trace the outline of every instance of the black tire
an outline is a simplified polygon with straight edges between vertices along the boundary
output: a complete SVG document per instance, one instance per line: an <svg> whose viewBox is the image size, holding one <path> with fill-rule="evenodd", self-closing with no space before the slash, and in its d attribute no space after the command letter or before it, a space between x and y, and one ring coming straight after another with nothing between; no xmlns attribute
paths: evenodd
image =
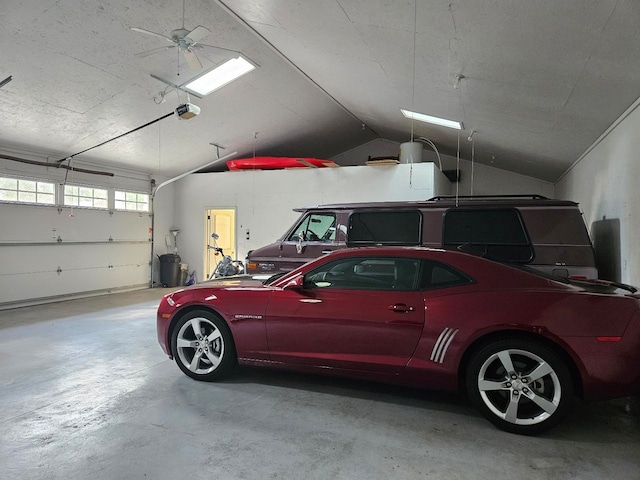
<svg viewBox="0 0 640 480"><path fill-rule="evenodd" d="M191 378L202 381L214 381L220 379L229 374L237 362L235 347L231 333L227 325L219 316L204 310L196 310L188 313L179 319L173 330L171 341L172 351L177 364L182 371Z"/></svg>
<svg viewBox="0 0 640 480"><path fill-rule="evenodd" d="M466 376L466 386L473 405L491 422L499 428L508 432L527 435L539 434L556 426L566 417L574 400L574 385L569 369L558 355L546 346L534 341L523 339L504 340L488 344L475 353L469 363Z"/></svg>

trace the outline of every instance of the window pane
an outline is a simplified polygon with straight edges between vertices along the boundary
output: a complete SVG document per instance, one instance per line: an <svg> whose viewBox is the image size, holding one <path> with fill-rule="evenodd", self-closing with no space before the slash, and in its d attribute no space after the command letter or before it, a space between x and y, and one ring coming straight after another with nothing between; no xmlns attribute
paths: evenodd
<svg viewBox="0 0 640 480"><path fill-rule="evenodd" d="M306 275L305 282L308 288L355 289L380 290L417 290L420 260L407 258L360 258L338 260L322 266Z"/></svg>
<svg viewBox="0 0 640 480"><path fill-rule="evenodd" d="M115 197L114 208L119 210L136 211L149 211L149 195L135 192L115 191Z"/></svg>
<svg viewBox="0 0 640 480"><path fill-rule="evenodd" d="M461 272L448 265L443 264L431 261L423 261L422 276L420 284L420 289L429 289L449 287L468 284L473 282L472 279Z"/></svg>
<svg viewBox="0 0 640 480"><path fill-rule="evenodd" d="M331 242L335 240L335 215L331 214L323 214L313 213L305 217L289 238L291 241L324 242Z"/></svg>
<svg viewBox="0 0 640 480"><path fill-rule="evenodd" d="M55 204L55 183L41 182L30 180L0 177L0 201L11 202L37 203L46 204Z"/></svg>
<svg viewBox="0 0 640 480"><path fill-rule="evenodd" d="M446 212L444 219L444 234L443 243L449 245L456 245L468 243L479 244L512 244L525 245L529 243L523 223L517 210L513 209L495 210L452 210Z"/></svg>
<svg viewBox="0 0 640 480"><path fill-rule="evenodd" d="M65 188L65 193L64 204L70 206L76 206L90 208L108 209L108 190L81 186L67 186Z"/></svg>
<svg viewBox="0 0 640 480"><path fill-rule="evenodd" d="M456 246L465 251L498 261L521 263L528 263L534 259L534 251L518 210L513 209L451 209L445 213L443 225L443 245Z"/></svg>
<svg viewBox="0 0 640 480"><path fill-rule="evenodd" d="M37 196L37 201L38 203L49 204L55 204L55 195L46 193L45 194L41 193L40 192Z"/></svg>
<svg viewBox="0 0 640 480"><path fill-rule="evenodd" d="M36 182L34 181L23 180L19 180L19 190L29 192L35 192L36 190Z"/></svg>
<svg viewBox="0 0 640 480"><path fill-rule="evenodd" d="M17 179L5 178L0 178L0 189L17 190L17 186L18 184Z"/></svg>
<svg viewBox="0 0 640 480"><path fill-rule="evenodd" d="M31 192L18 192L18 201L28 203L35 203L36 201L36 194Z"/></svg>
<svg viewBox="0 0 640 480"><path fill-rule="evenodd" d="M422 222L421 212L417 211L359 212L353 213L349 219L349 246L361 246L381 244L386 245L420 245Z"/></svg>
<svg viewBox="0 0 640 480"><path fill-rule="evenodd" d="M0 201L17 201L17 191L1 190L0 191Z"/></svg>
<svg viewBox="0 0 640 480"><path fill-rule="evenodd" d="M93 199L89 198L81 197L79 197L79 206L84 207L92 207L93 205Z"/></svg>
<svg viewBox="0 0 640 480"><path fill-rule="evenodd" d="M39 182L37 184L37 189L39 193L45 193L54 194L55 188L54 184L51 183Z"/></svg>

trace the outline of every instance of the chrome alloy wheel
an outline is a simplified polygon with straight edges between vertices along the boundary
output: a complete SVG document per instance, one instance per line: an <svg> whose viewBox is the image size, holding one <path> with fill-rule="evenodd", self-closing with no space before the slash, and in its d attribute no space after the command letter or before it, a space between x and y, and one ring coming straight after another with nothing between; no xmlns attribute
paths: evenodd
<svg viewBox="0 0 640 480"><path fill-rule="evenodd" d="M219 366L224 358L225 352L225 344L222 332L212 321L207 318L197 316L185 322L179 329L176 336L175 349L176 354L182 365L195 375L206 375L216 370Z"/></svg>
<svg viewBox="0 0 640 480"><path fill-rule="evenodd" d="M477 378L477 387L481 398L487 409L500 419L514 425L534 425L542 423L553 415L560 405L563 393L561 382L558 375L551 365L539 356L529 351L518 349L506 349L497 352L487 357L480 367Z"/></svg>

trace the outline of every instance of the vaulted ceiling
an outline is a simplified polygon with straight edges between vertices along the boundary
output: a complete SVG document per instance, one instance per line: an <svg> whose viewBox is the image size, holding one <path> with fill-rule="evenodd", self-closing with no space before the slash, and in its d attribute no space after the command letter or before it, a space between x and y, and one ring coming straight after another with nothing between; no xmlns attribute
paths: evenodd
<svg viewBox="0 0 640 480"><path fill-rule="evenodd" d="M635 0L480 0L473 2L461 0L185 0L105 1L91 0L3 0L0 12L0 81L11 76L11 81L0 87L0 151L31 152L54 162L114 139L73 158L104 166L124 166L170 177L215 160L219 156L237 152L236 158L263 155L328 158L379 137L404 143L414 135L430 139L445 153L483 163L553 182L640 96L640 3ZM240 51L259 68L205 98L189 98L201 108L201 115L185 121L173 116L154 122L187 101L186 94L167 85L180 85L229 57L228 51L207 46L195 50L204 68L191 70L177 47L139 58L133 54L168 45L165 39L131 30L132 26L164 35L183 27L189 31L200 24L212 31L200 43ZM463 132L410 121L401 116L400 107L464 122ZM116 139L121 135L151 122L147 127ZM224 168L223 160L212 168Z"/></svg>

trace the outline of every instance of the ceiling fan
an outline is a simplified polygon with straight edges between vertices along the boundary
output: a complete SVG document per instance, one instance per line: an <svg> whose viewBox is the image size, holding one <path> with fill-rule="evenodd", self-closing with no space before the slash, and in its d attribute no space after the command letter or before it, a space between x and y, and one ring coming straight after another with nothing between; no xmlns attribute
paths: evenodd
<svg viewBox="0 0 640 480"><path fill-rule="evenodd" d="M190 31L185 28L185 0L183 0L183 10L182 27L171 31L169 36L161 34L144 29L131 26L131 30L165 39L174 44L134 54L137 57L144 57L176 47L183 52L185 58L190 68L196 70L202 68L202 65L194 50L206 46L213 47L199 42L212 32L207 28L199 25Z"/></svg>
<svg viewBox="0 0 640 480"><path fill-rule="evenodd" d="M212 32L204 26L198 26L190 31L183 27L171 31L170 36L164 35L147 30L131 26L131 30L150 35L162 38L174 44L134 54L137 57L144 57L176 47L183 52L185 58L190 68L196 70L203 67L195 52L195 49L204 46L199 42Z"/></svg>

